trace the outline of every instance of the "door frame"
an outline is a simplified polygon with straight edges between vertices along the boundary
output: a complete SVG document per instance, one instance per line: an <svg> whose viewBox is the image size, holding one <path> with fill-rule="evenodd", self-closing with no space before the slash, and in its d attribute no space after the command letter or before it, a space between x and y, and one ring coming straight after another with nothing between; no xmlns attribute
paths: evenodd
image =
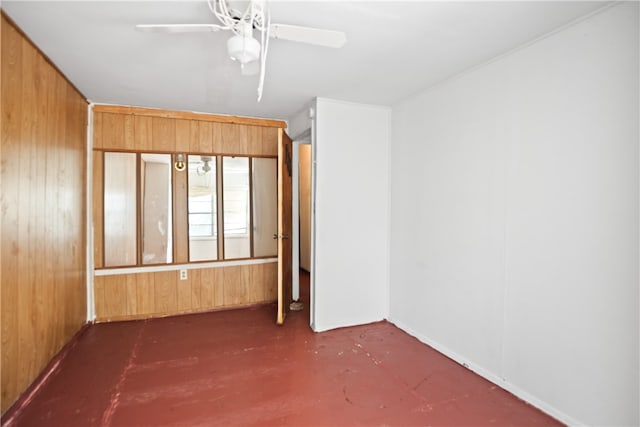
<svg viewBox="0 0 640 427"><path fill-rule="evenodd" d="M300 270L299 256L295 256L300 252L300 234L299 230L300 224L299 216L300 212L299 184L300 172L299 164L300 156L300 145L312 145L309 136L303 134L302 137L293 141L293 153L292 194L292 259L293 283L293 301L299 301L299 275L294 273ZM313 168L313 161L311 161L311 167ZM312 238L309 244L312 245ZM313 218L313 211L311 215Z"/></svg>
<svg viewBox="0 0 640 427"><path fill-rule="evenodd" d="M293 169L292 178L294 178L292 188L293 219L292 226L292 242L293 260L292 264L293 278L293 288L294 302L299 295L299 202L299 145L303 144L307 144L311 145L311 181L310 196L311 200L310 239L310 281L309 324L312 330L315 330L315 258L315 223L316 201L316 155L315 132L315 118L313 113L313 109L310 109L310 127L298 134L293 139L293 153L292 157Z"/></svg>

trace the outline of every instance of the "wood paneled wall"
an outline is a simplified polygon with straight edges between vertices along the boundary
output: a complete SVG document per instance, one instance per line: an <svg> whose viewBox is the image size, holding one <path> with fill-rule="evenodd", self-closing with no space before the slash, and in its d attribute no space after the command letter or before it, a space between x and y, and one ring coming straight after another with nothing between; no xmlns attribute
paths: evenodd
<svg viewBox="0 0 640 427"><path fill-rule="evenodd" d="M35 378L52 358L84 324L86 319L86 239L85 196L87 101L3 14L1 22L1 85L2 124L1 129L1 202L2 208L1 285L1 355L2 359L1 392L1 411L5 411Z"/></svg>
<svg viewBox="0 0 640 427"><path fill-rule="evenodd" d="M144 318L205 311L227 307L234 307L275 300L277 296L277 263L266 263L239 266L197 269L188 270L188 280L179 280L179 271L153 272L104 276L96 276L94 280L97 321L106 321Z"/></svg>
<svg viewBox="0 0 640 427"><path fill-rule="evenodd" d="M277 156L277 147L278 127L243 124L197 119L168 118L159 116L137 115L134 108L128 113L120 113L104 112L100 106L94 106L94 150L119 151L144 151L194 153L212 153L230 155ZM224 120L225 116L210 116ZM255 123L257 119L251 119L251 123ZM164 110L158 110L159 115Z"/></svg>
<svg viewBox="0 0 640 427"><path fill-rule="evenodd" d="M286 124L280 121L187 113L126 107L96 105L94 109L94 181L93 186L94 264L97 269L103 268L103 226L102 221L103 199L103 151L148 151L169 153L259 156L277 156L278 133ZM277 272L275 263L221 267L210 267L189 270L189 278L185 281L178 280L178 271L120 274L94 277L94 289L97 321L103 321L143 318L204 311L226 307L243 306L256 303L272 301L276 298ZM188 263L188 226L186 214L187 181L185 172L178 172L174 171L174 259L176 263Z"/></svg>

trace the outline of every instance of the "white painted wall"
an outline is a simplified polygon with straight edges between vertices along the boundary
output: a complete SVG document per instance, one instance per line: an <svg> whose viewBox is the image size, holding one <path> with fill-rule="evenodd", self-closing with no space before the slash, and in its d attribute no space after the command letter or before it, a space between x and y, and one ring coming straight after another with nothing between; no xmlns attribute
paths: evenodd
<svg viewBox="0 0 640 427"><path fill-rule="evenodd" d="M311 110L315 104L315 99L314 101L307 103L287 120L287 127L286 131L289 136L294 140L298 138L303 134L307 132L311 128L312 124Z"/></svg>
<svg viewBox="0 0 640 427"><path fill-rule="evenodd" d="M393 107L391 178L391 261L390 320L414 335L564 421L592 425L639 425L639 416L639 136L639 4L634 2L617 5L479 68L401 102Z"/></svg>
<svg viewBox="0 0 640 427"><path fill-rule="evenodd" d="M382 320L387 317L389 245L389 206L388 157L391 112L389 108L319 98L316 102L315 134L313 159L316 164L315 199L315 276L314 293L315 311L312 323L316 331Z"/></svg>

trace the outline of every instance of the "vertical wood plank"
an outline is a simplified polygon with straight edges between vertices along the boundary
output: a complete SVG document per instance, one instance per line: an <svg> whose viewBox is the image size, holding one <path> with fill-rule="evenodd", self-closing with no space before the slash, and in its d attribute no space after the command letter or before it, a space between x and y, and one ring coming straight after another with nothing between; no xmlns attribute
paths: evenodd
<svg viewBox="0 0 640 427"><path fill-rule="evenodd" d="M200 152L199 128L199 121L195 120L190 120L190 126L189 149L189 153L196 153Z"/></svg>
<svg viewBox="0 0 640 427"><path fill-rule="evenodd" d="M63 251L67 252L73 249L71 242L64 237L67 232L73 234L75 226L73 219L81 223L81 218L74 218L73 209L69 209L68 215L61 215L50 221L46 221L44 235L53 237L49 240L43 239L45 246L45 258L44 276L53 279L52 287L48 288L49 292L39 292L40 296L46 299L45 304L54 304L61 307L61 311L47 310L43 307L39 309L45 314L44 323L54 326L54 332L44 336L44 347L53 348L63 344L65 335L64 312L74 309L67 301L74 301L74 291L73 287L66 285L73 280L74 257L62 257L58 241L64 241ZM67 138L65 129L67 125L67 116L73 116L72 109L62 108L60 104L67 96L66 85L62 78L49 71L52 80L46 84L41 97L46 95L51 115L45 134L41 137L51 140L45 149L45 157L44 161L47 165L44 189L43 208L50 212L55 211L56 207L64 203L63 196L57 189L64 188L66 175L76 162L71 138ZM62 273L56 271L56 265L62 266ZM46 364L46 359L41 359L39 363ZM68 155L61 154L68 151Z"/></svg>
<svg viewBox="0 0 640 427"><path fill-rule="evenodd" d="M269 263L264 265L263 275L264 285L264 293L265 301L275 301L277 298L277 263Z"/></svg>
<svg viewBox="0 0 640 427"><path fill-rule="evenodd" d="M224 288L225 284L224 279L224 268L213 268L212 271L212 301L211 308L217 308L225 306L224 295Z"/></svg>
<svg viewBox="0 0 640 427"><path fill-rule="evenodd" d="M51 122L56 120L56 106L54 93L55 79L52 68L42 56L37 53L34 62L37 83L35 87L37 92L37 113L46 119L44 123L39 123L34 130L35 137L32 152L35 170L32 170L31 209L35 240L33 264L35 282L32 291L32 303L35 304L32 319L35 332L38 336L47 328L47 322L54 324L54 332L48 340L44 340L43 345L48 348L55 348L56 335L63 333L60 325L55 325L56 314L49 311L45 305L50 302L63 299L64 289L64 277L68 262L61 257L58 250L51 254L60 261L61 271L55 272L51 276L46 267L47 259L47 246L53 240L65 246L66 240L57 233L62 219L58 218L46 221L38 211L47 200L47 178L53 178L46 168L39 168L38 165L47 164L50 156L53 164L61 173L55 180L61 189L65 187L64 176L67 172L65 162L59 162L57 153L65 150L64 143L58 140L57 124ZM45 353L37 352L34 358L34 368L39 371L47 361ZM60 191L55 189L56 198L50 199L52 207L60 206ZM43 288L39 285L48 279L51 285ZM38 142L49 140L49 144L43 146ZM43 237L48 235L49 239Z"/></svg>
<svg viewBox="0 0 640 427"><path fill-rule="evenodd" d="M123 127L123 148L127 150L136 150L135 139L135 133L134 126L135 119L133 115L122 115Z"/></svg>
<svg viewBox="0 0 640 427"><path fill-rule="evenodd" d="M187 263L189 260L189 246L188 207L188 186L187 188L188 175L187 171L178 171L172 167L173 181L173 186L172 190L173 196L173 234L174 256L174 262L179 263Z"/></svg>
<svg viewBox="0 0 640 427"><path fill-rule="evenodd" d="M134 116L134 143L137 150L148 151L153 149L152 139L153 133L152 118L144 116Z"/></svg>
<svg viewBox="0 0 640 427"><path fill-rule="evenodd" d="M86 323L87 313L87 273L86 269L87 263L86 243L88 239L87 224L91 219L87 210L88 196L86 187L88 172L87 158L88 154L87 129L89 117L87 101L79 95L75 89L67 83L63 77L59 75L60 85L66 87L66 94L65 99L70 101L68 105L72 106L72 112L67 112L64 139L66 143L66 157L71 164L68 168L69 174L69 183L74 183L78 197L74 197L72 204L67 205L70 221L76 226L65 236L71 247L70 253L75 256L68 257L73 261L65 279L65 287L71 291L71 295L67 294L65 298L65 311L63 315L64 333L56 348L61 349L76 332L80 326ZM82 188L79 193L77 187ZM68 319L76 319L75 322Z"/></svg>
<svg viewBox="0 0 640 427"><path fill-rule="evenodd" d="M103 113L98 112L93 115L93 149L99 149L103 148L103 142L102 144L103 139L102 132L102 121Z"/></svg>
<svg viewBox="0 0 640 427"><path fill-rule="evenodd" d="M155 304L155 278L154 273L141 273L136 275L136 296L137 300L136 304L139 315L146 315L156 313Z"/></svg>
<svg viewBox="0 0 640 427"><path fill-rule="evenodd" d="M102 118L102 146L111 150L124 150L127 148L125 138L124 118L125 116L121 114L103 113Z"/></svg>
<svg viewBox="0 0 640 427"><path fill-rule="evenodd" d="M125 274L124 277L126 289L126 316L136 316L139 312L137 301L137 279L136 274Z"/></svg>
<svg viewBox="0 0 640 427"><path fill-rule="evenodd" d="M224 305L236 305L247 304L249 295L249 271L248 266L233 266L224 268Z"/></svg>
<svg viewBox="0 0 640 427"><path fill-rule="evenodd" d="M157 272L153 273L155 282L155 307L156 313L163 314L171 314L176 313L177 306L176 280L177 276L176 271L164 271L162 272Z"/></svg>
<svg viewBox="0 0 640 427"><path fill-rule="evenodd" d="M271 127L262 127L261 130L262 135L261 138L261 146L262 148L258 154L268 156L277 156L278 134L279 129Z"/></svg>
<svg viewBox="0 0 640 427"><path fill-rule="evenodd" d="M191 120L177 119L175 122L175 151L178 153L187 153L190 151L191 129Z"/></svg>
<svg viewBox="0 0 640 427"><path fill-rule="evenodd" d="M212 152L217 154L224 153L224 143L223 134L224 128L223 124L219 123L212 123Z"/></svg>
<svg viewBox="0 0 640 427"><path fill-rule="evenodd" d="M104 287L104 297L105 317L110 318L115 318L125 316L127 313L127 296L126 275L114 275L112 276L105 276Z"/></svg>
<svg viewBox="0 0 640 427"><path fill-rule="evenodd" d="M201 298L201 291L202 287L201 282L201 269L194 269L189 272L190 277L191 281L191 298L192 310L197 311L203 308Z"/></svg>
<svg viewBox="0 0 640 427"><path fill-rule="evenodd" d="M244 126L246 134L246 155L263 155L262 127L260 126Z"/></svg>
<svg viewBox="0 0 640 427"><path fill-rule="evenodd" d="M240 132L240 126L226 123L220 124L222 135L223 143L222 152L225 154L234 155L238 155L242 154L242 148Z"/></svg>
<svg viewBox="0 0 640 427"><path fill-rule="evenodd" d="M157 117L152 117L152 147L154 151L165 152L171 152L175 151L175 120L173 119Z"/></svg>
<svg viewBox="0 0 640 427"><path fill-rule="evenodd" d="M94 276L94 295L96 315L97 320L105 319L106 315L105 298L104 292L105 280L105 276Z"/></svg>
<svg viewBox="0 0 640 427"><path fill-rule="evenodd" d="M93 187L92 191L93 203L93 216L94 264L95 268L103 268L103 262L103 202L104 198L103 189L103 152L99 151L94 151L93 156Z"/></svg>
<svg viewBox="0 0 640 427"><path fill-rule="evenodd" d="M213 153L213 124L210 122L205 122L201 121L199 124L198 140L199 142L198 152L203 153Z"/></svg>
<svg viewBox="0 0 640 427"><path fill-rule="evenodd" d="M187 280L179 280L179 271L174 272L176 276L177 309L180 312L188 312L192 310L191 299L192 292L191 287L192 279L190 270L188 270Z"/></svg>
<svg viewBox="0 0 640 427"><path fill-rule="evenodd" d="M250 278L248 284L248 302L253 303L265 301L264 273L264 264L255 264L247 266L249 270Z"/></svg>
<svg viewBox="0 0 640 427"><path fill-rule="evenodd" d="M214 307L213 293L214 279L214 269L204 269L200 270L201 278L200 284L201 294L201 307L206 310Z"/></svg>

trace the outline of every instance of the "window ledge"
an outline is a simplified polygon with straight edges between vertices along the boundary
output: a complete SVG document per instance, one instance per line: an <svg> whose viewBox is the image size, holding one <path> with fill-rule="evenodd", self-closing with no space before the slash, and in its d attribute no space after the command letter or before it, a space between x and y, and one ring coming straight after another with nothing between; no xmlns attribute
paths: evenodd
<svg viewBox="0 0 640 427"><path fill-rule="evenodd" d="M104 268L94 271L94 276L107 276L121 274L130 274L152 272L175 271L184 270L193 270L247 265L264 264L277 262L277 257L272 258L265 258L208 262L204 262L181 264L174 264L144 267L143 266L111 268Z"/></svg>

